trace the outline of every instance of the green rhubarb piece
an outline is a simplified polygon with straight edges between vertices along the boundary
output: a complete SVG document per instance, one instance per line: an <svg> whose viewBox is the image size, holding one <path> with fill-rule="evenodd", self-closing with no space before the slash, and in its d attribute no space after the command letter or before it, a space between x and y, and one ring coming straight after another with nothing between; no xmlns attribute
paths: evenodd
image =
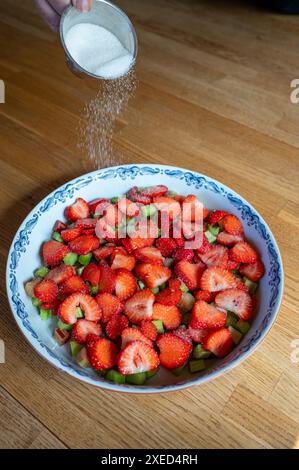
<svg viewBox="0 0 299 470"><path fill-rule="evenodd" d="M75 312L76 318L79 319L84 317L83 311L82 311L80 307L76 307Z"/></svg>
<svg viewBox="0 0 299 470"><path fill-rule="evenodd" d="M92 257L92 253L89 253L85 255L80 255L78 259L79 263L84 266L88 265L90 262Z"/></svg>
<svg viewBox="0 0 299 470"><path fill-rule="evenodd" d="M49 270L47 267L43 266L42 267L36 270L35 269L34 275L37 277L43 278L48 274Z"/></svg>
<svg viewBox="0 0 299 470"><path fill-rule="evenodd" d="M117 204L117 203L119 199L118 197L112 197L110 200L111 203L113 204Z"/></svg>
<svg viewBox="0 0 299 470"><path fill-rule="evenodd" d="M60 319L58 319L57 326L59 329L69 331L72 329L72 325L71 324L67 324L63 323Z"/></svg>
<svg viewBox="0 0 299 470"><path fill-rule="evenodd" d="M52 314L51 310L47 309L40 309L40 316L41 320L46 321L50 318Z"/></svg>
<svg viewBox="0 0 299 470"><path fill-rule="evenodd" d="M217 225L216 224L214 225L209 224L208 227L209 232L210 232L215 236L217 236L218 235L220 231L220 227Z"/></svg>
<svg viewBox="0 0 299 470"><path fill-rule="evenodd" d="M217 238L213 233L208 230L205 232L204 233L205 235L210 244L216 243L215 242Z"/></svg>
<svg viewBox="0 0 299 470"><path fill-rule="evenodd" d="M233 312L229 312L228 311L227 316L225 327L233 326L237 323L239 319L237 315L236 316Z"/></svg>
<svg viewBox="0 0 299 470"><path fill-rule="evenodd" d="M70 344L70 348L72 357L76 357L77 355L83 347L82 345L78 343L74 340L71 340L69 344Z"/></svg>
<svg viewBox="0 0 299 470"><path fill-rule="evenodd" d="M64 264L71 266L74 266L76 263L78 259L78 255L76 253L70 252L68 253L67 253L63 259Z"/></svg>
<svg viewBox="0 0 299 470"><path fill-rule="evenodd" d="M145 288L146 287L144 283L142 282L144 281L138 280L137 283L140 290L141 288L141 290Z"/></svg>
<svg viewBox="0 0 299 470"><path fill-rule="evenodd" d="M128 375L126 377L126 382L136 385L143 385L145 382L147 378L146 374L145 372L141 372L139 373Z"/></svg>
<svg viewBox="0 0 299 470"><path fill-rule="evenodd" d="M182 366L172 369L171 370L172 373L176 376L180 376L182 374L187 363L186 361Z"/></svg>
<svg viewBox="0 0 299 470"><path fill-rule="evenodd" d="M155 376L157 373L159 369L160 368L157 368L151 371L146 372L146 376L147 380L148 380Z"/></svg>
<svg viewBox="0 0 299 470"><path fill-rule="evenodd" d="M81 267L77 267L76 270L77 273L80 277L82 274L85 266L79 266Z"/></svg>
<svg viewBox="0 0 299 470"><path fill-rule="evenodd" d="M252 281L249 279L245 277L243 278L245 284L248 288L251 295L255 294L256 290L257 290L258 284L256 282Z"/></svg>
<svg viewBox="0 0 299 470"><path fill-rule="evenodd" d="M61 236L58 232L54 231L56 232L53 232L52 237L53 240L60 242L64 242L63 238Z"/></svg>
<svg viewBox="0 0 299 470"><path fill-rule="evenodd" d="M117 384L123 384L126 382L126 378L119 372L115 370L112 369L108 371L105 376L107 380L109 380Z"/></svg>
<svg viewBox="0 0 299 470"><path fill-rule="evenodd" d="M238 320L238 321L234 326L234 328L241 332L243 335L247 333L249 330L251 326L250 323L247 322L242 320Z"/></svg>
<svg viewBox="0 0 299 470"><path fill-rule="evenodd" d="M187 292L189 291L188 287L182 282L181 281L180 289L181 291L186 293Z"/></svg>
<svg viewBox="0 0 299 470"><path fill-rule="evenodd" d="M98 284L97 286L90 286L89 290L91 295L97 295L99 288Z"/></svg>
<svg viewBox="0 0 299 470"><path fill-rule="evenodd" d="M241 332L236 329L232 326L229 326L228 328L232 335L233 342L237 345L241 340L243 336Z"/></svg>
<svg viewBox="0 0 299 470"><path fill-rule="evenodd" d="M189 365L189 369L191 373L194 373L199 372L205 369L206 368L205 361L202 359L198 359L196 360L190 360Z"/></svg>
<svg viewBox="0 0 299 470"><path fill-rule="evenodd" d="M198 344L194 347L193 352L193 358L198 360L200 359L204 359L210 357L211 353L211 352L206 350L199 344Z"/></svg>
<svg viewBox="0 0 299 470"><path fill-rule="evenodd" d="M160 320L153 320L152 322L155 326L156 327L159 334L163 334L164 333L164 329L163 322Z"/></svg>
<svg viewBox="0 0 299 470"><path fill-rule="evenodd" d="M157 211L156 207L152 204L148 204L150 205L145 205L141 207L141 213L143 217L150 217L154 215Z"/></svg>
<svg viewBox="0 0 299 470"><path fill-rule="evenodd" d="M152 293L156 295L156 293L157 295L159 291L159 287L156 287L151 289Z"/></svg>
<svg viewBox="0 0 299 470"><path fill-rule="evenodd" d="M34 297L33 296L31 300L33 305L33 306L38 307L41 305L41 301Z"/></svg>

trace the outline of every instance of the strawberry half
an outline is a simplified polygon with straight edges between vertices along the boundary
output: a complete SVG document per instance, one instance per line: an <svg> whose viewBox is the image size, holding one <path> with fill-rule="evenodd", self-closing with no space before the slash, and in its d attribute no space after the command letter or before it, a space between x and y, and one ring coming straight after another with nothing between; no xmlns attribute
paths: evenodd
<svg viewBox="0 0 299 470"><path fill-rule="evenodd" d="M237 281L234 275L230 271L217 267L212 267L206 269L202 276L200 280L200 288L203 290L207 290L211 292L215 292L227 289L236 287Z"/></svg>
<svg viewBox="0 0 299 470"><path fill-rule="evenodd" d="M99 247L100 242L98 238L94 236L90 235L82 235L73 240L69 242L69 249L73 252L79 255L85 255L95 250Z"/></svg>
<svg viewBox="0 0 299 470"><path fill-rule="evenodd" d="M204 264L200 263L194 264L184 260L177 263L175 268L175 272L179 279L191 290L195 290L199 288L200 280L205 268Z"/></svg>
<svg viewBox="0 0 299 470"><path fill-rule="evenodd" d="M135 203L126 198L123 198L119 199L117 204L119 209L125 216L130 217L136 217L139 215L140 211L139 206Z"/></svg>
<svg viewBox="0 0 299 470"><path fill-rule="evenodd" d="M137 283L134 275L128 270L123 268L121 269L116 270L115 289L115 293L117 297L121 300L126 300L129 298L136 292L137 288Z"/></svg>
<svg viewBox="0 0 299 470"><path fill-rule="evenodd" d="M176 263L182 260L192 262L194 256L194 252L192 249L178 248L174 251L173 255L173 259Z"/></svg>
<svg viewBox="0 0 299 470"><path fill-rule="evenodd" d="M135 250L133 254L136 258L137 259L145 263L163 264L164 259L161 252L158 248L152 247L145 247Z"/></svg>
<svg viewBox="0 0 299 470"><path fill-rule="evenodd" d="M176 243L175 239L169 238L158 238L156 242L156 245L157 247L160 251L162 255L162 256L167 257L171 256L174 251L177 247L177 243Z"/></svg>
<svg viewBox="0 0 299 470"><path fill-rule="evenodd" d="M181 326L179 328L171 332L174 334L188 342L192 345L192 340L190 335L189 330L188 328Z"/></svg>
<svg viewBox="0 0 299 470"><path fill-rule="evenodd" d="M265 273L265 269L264 265L260 259L258 258L256 262L254 263L248 264L244 264L240 266L239 271L241 275L246 277L252 281L255 282L259 281L264 275Z"/></svg>
<svg viewBox="0 0 299 470"><path fill-rule="evenodd" d="M122 341L121 347L122 349L126 347L126 345L136 340L144 342L147 344L151 347L153 346L151 340L138 328L137 328L130 327L123 330L121 335Z"/></svg>
<svg viewBox="0 0 299 470"><path fill-rule="evenodd" d="M226 322L227 315L223 312L214 307L203 300L195 301L190 319L190 327L196 329L209 329L220 328L224 326Z"/></svg>
<svg viewBox="0 0 299 470"><path fill-rule="evenodd" d="M156 301L160 303L161 304L170 306L179 304L180 301L182 296L182 292L180 288L181 283L178 280L178 285L175 283L170 283L169 287L164 289L158 293L156 295Z"/></svg>
<svg viewBox="0 0 299 470"><path fill-rule="evenodd" d="M135 270L137 277L143 281L146 285L146 286L150 288L154 288L158 287L167 281L171 277L171 273L170 269L166 268L166 267L155 264L149 263L140 263L136 266Z"/></svg>
<svg viewBox="0 0 299 470"><path fill-rule="evenodd" d="M209 215L209 216L208 220L209 224L213 225L217 223L223 219L227 214L228 216L228 212L220 210L213 210Z"/></svg>
<svg viewBox="0 0 299 470"><path fill-rule="evenodd" d="M106 338L100 338L96 340L94 338L87 342L87 353L89 361L92 367L96 370L105 370L110 369L116 364L117 352L118 354L117 346L113 342Z"/></svg>
<svg viewBox="0 0 299 470"><path fill-rule="evenodd" d="M56 221L53 228L53 232L56 232L61 233L62 230L66 229L66 225L61 221L60 220L56 220Z"/></svg>
<svg viewBox="0 0 299 470"><path fill-rule="evenodd" d="M228 250L226 247L219 245L210 245L209 249L203 254L198 254L198 255L200 259L206 266L210 267L217 266L225 269L227 268L228 258Z"/></svg>
<svg viewBox="0 0 299 470"><path fill-rule="evenodd" d="M161 365L169 369L177 368L183 365L188 359L190 355L192 349L192 345L186 340L172 333L166 333L160 336L159 336L156 343L160 351L159 357Z"/></svg>
<svg viewBox="0 0 299 470"><path fill-rule="evenodd" d="M103 292L105 293L101 293L96 296L96 300L102 312L102 321L103 323L107 323L111 317L112 317L122 312L122 311L124 307L123 303L114 295L107 293Z"/></svg>
<svg viewBox="0 0 299 470"><path fill-rule="evenodd" d="M150 246L152 246L155 240L155 238L146 238L134 237L136 238L130 237L132 238L122 238L121 241L123 245L129 254L132 254L134 250L145 247Z"/></svg>
<svg viewBox="0 0 299 470"><path fill-rule="evenodd" d="M99 289L99 293L103 292L110 293L112 294L115 289L116 285L116 275L115 273L109 266L99 265L100 274Z"/></svg>
<svg viewBox="0 0 299 470"><path fill-rule="evenodd" d="M64 230L62 230L61 235L61 236L65 242L69 242L80 236L81 232L81 228L75 227L73 228L68 228Z"/></svg>
<svg viewBox="0 0 299 470"><path fill-rule="evenodd" d="M133 186L126 194L127 198L134 202L144 204L150 204L151 202L151 197L150 197L147 195L143 195L137 186Z"/></svg>
<svg viewBox="0 0 299 470"><path fill-rule="evenodd" d="M136 324L140 324L144 320L151 320L153 315L153 305L155 300L155 296L151 291L147 289L143 289L135 293L130 299L126 301L125 306L124 312L132 323Z"/></svg>
<svg viewBox="0 0 299 470"><path fill-rule="evenodd" d="M244 231L243 228L242 224L238 217L232 214L228 214L230 215L225 216L222 221L222 224L224 231L232 235L237 235L242 236Z"/></svg>
<svg viewBox="0 0 299 470"><path fill-rule="evenodd" d="M113 260L111 265L111 269L114 269L112 270L123 268L128 270L131 271L135 268L136 261L135 257L128 254L125 254L115 251L111 258Z"/></svg>
<svg viewBox="0 0 299 470"><path fill-rule="evenodd" d="M42 249L42 254L44 262L46 266L56 266L62 261L66 254L70 251L69 249L64 243L53 240L51 240L44 243Z"/></svg>
<svg viewBox="0 0 299 470"><path fill-rule="evenodd" d="M82 230L96 229L95 228L97 220L89 217L89 218L78 219L75 223L75 228L79 228Z"/></svg>
<svg viewBox="0 0 299 470"><path fill-rule="evenodd" d="M53 280L47 279L43 279L42 281L37 284L34 288L34 296L39 300L42 302L50 303L56 300L58 293L58 288L56 284Z"/></svg>
<svg viewBox="0 0 299 470"><path fill-rule="evenodd" d="M138 340L129 343L120 353L117 360L118 370L124 375L128 375L155 370L159 365L159 359L158 355L154 349L143 341L138 341Z"/></svg>
<svg viewBox="0 0 299 470"><path fill-rule="evenodd" d="M102 329L101 325L94 322L83 319L79 319L75 324L72 329L72 337L77 343L81 344L85 344L87 339L87 335L93 334L99 336L102 334Z"/></svg>
<svg viewBox="0 0 299 470"><path fill-rule="evenodd" d="M182 205L182 219L186 221L192 222L196 221L203 220L203 206L195 195L188 195L184 200L183 204Z"/></svg>
<svg viewBox="0 0 299 470"><path fill-rule="evenodd" d="M128 318L123 315L119 315L119 314L111 317L106 326L106 333L109 338L114 340L120 336L121 336L123 330L127 328L129 323Z"/></svg>
<svg viewBox="0 0 299 470"><path fill-rule="evenodd" d="M59 310L59 315L63 323L70 324L75 324L77 320L75 310L76 312L76 307L80 307L84 313L85 319L90 321L97 322L101 319L102 313L98 304L94 298L87 294L75 293L66 298L60 305Z"/></svg>
<svg viewBox="0 0 299 470"><path fill-rule="evenodd" d="M171 221L175 219L180 215L181 211L181 207L179 203L180 202L178 202L172 198L163 196L158 196L160 197L154 197L153 201L157 209L161 214L162 220L163 220L163 214L165 214L164 217L168 220L166 221ZM162 233L163 231L163 227L162 228ZM162 223L163 226L163 222Z"/></svg>
<svg viewBox="0 0 299 470"><path fill-rule="evenodd" d="M93 254L98 261L107 258L114 252L115 246L110 244L107 244L93 251Z"/></svg>
<svg viewBox="0 0 299 470"><path fill-rule="evenodd" d="M178 328L181 323L181 317L180 310L175 306L174 305L170 306L164 305L156 302L153 306L153 317L152 315L153 320L161 320L163 323L166 329L171 330Z"/></svg>
<svg viewBox="0 0 299 470"><path fill-rule="evenodd" d="M202 300L208 303L212 302L214 298L214 294L207 290L200 290L196 292L195 295L196 300Z"/></svg>
<svg viewBox="0 0 299 470"><path fill-rule="evenodd" d="M79 219L86 218L89 216L90 210L89 212L89 207L87 203L84 199L80 198L77 198L75 203L67 208L66 211L66 218L69 220L75 221Z"/></svg>
<svg viewBox="0 0 299 470"><path fill-rule="evenodd" d="M155 341L158 335L158 331L156 327L152 321L144 320L143 322L142 320L140 327L140 331L148 338L152 341Z"/></svg>
<svg viewBox="0 0 299 470"><path fill-rule="evenodd" d="M248 293L236 288L237 289L229 289L219 293L215 298L215 304L219 307L225 309L234 313L239 316L243 320L248 320L252 317L253 311L253 303L252 299Z"/></svg>
<svg viewBox="0 0 299 470"><path fill-rule="evenodd" d="M234 245L238 242L243 241L243 237L240 235L233 235L228 233L224 231L223 231L219 233L217 237L217 242L223 245L230 247Z"/></svg>
<svg viewBox="0 0 299 470"><path fill-rule="evenodd" d="M242 241L244 242L239 242L232 247L229 253L230 258L234 261L247 264L248 263L254 263L256 262L258 258L257 254L253 248L246 242Z"/></svg>
<svg viewBox="0 0 299 470"><path fill-rule="evenodd" d="M89 263L88 265L84 267L82 274L82 277L85 282L89 282L92 286L97 286L99 283L101 276L101 271L99 266L95 263Z"/></svg>
<svg viewBox="0 0 299 470"><path fill-rule="evenodd" d="M204 338L202 343L204 348L205 349L212 352L217 357L221 358L227 355L231 350L233 345L233 341L231 333L227 328L223 328L212 332Z"/></svg>
<svg viewBox="0 0 299 470"><path fill-rule="evenodd" d="M210 334L211 330L209 329L196 329L189 326L188 331L189 334L191 339L196 343L200 343L201 344L206 337L206 336Z"/></svg>
<svg viewBox="0 0 299 470"><path fill-rule="evenodd" d="M63 296L68 296L74 293L79 292L84 294L88 294L89 290L87 286L81 277L77 275L74 275L66 280L65 282L61 284L60 289L60 294Z"/></svg>
<svg viewBox="0 0 299 470"><path fill-rule="evenodd" d="M88 203L89 209L89 210L91 214L98 213L102 215L102 211L100 211L104 204L104 207L106 207L110 204L111 204L109 200L107 199L100 198L92 200ZM96 212L97 207L99 210L99 211L100 212Z"/></svg>
<svg viewBox="0 0 299 470"><path fill-rule="evenodd" d="M144 196L150 197L152 199L156 197L165 195L168 191L168 188L164 185L157 185L155 186L150 186L143 189L142 188L141 194Z"/></svg>
<svg viewBox="0 0 299 470"><path fill-rule="evenodd" d="M50 279L52 280L58 285L64 282L71 277L76 274L75 268L72 266L68 266L63 264L59 266L51 269L46 276L45 279Z"/></svg>

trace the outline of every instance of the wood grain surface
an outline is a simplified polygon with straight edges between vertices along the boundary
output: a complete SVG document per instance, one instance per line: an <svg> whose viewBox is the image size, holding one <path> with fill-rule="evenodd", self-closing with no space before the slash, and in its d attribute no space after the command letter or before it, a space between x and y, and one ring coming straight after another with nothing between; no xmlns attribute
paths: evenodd
<svg viewBox="0 0 299 470"><path fill-rule="evenodd" d="M1 186L0 209L1 302L0 335L6 345L6 362L0 366L0 447L21 448L87 447L114 448L224 448L299 448L299 364L291 362L291 342L299 336L298 305L299 173L299 106L290 102L290 81L298 76L298 52L299 18L270 13L246 1L194 0L121 0L117 1L131 17L138 31L140 50L137 70L139 85L136 95L117 124L114 139L116 149L123 155L121 162L148 162L178 165L207 174L230 186L251 202L271 226L282 252L285 271L285 293L277 321L262 345L245 363L215 381L185 391L156 396L126 396L90 387L56 370L36 354L17 329L8 306L5 289L5 264L10 243L19 224L37 202L56 187L70 179L93 169L93 165L83 158L77 146L77 126L82 106L95 94L95 88L72 75L65 66L64 56L57 37L49 31L35 11L31 0L0 0L0 77L6 83L6 104L0 104L0 170Z"/></svg>

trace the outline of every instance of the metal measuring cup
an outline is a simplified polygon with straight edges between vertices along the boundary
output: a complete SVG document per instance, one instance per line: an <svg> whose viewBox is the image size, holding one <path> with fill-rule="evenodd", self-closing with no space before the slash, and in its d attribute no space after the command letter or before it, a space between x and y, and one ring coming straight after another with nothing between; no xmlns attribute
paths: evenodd
<svg viewBox="0 0 299 470"><path fill-rule="evenodd" d="M60 37L65 53L67 63L71 70L77 75L82 77L85 75L98 79L107 80L107 78L92 73L85 69L73 59L66 45L65 38L69 30L75 25L85 23L91 23L103 27L115 35L132 56L133 58L130 68L131 69L135 63L137 56L138 48L138 44L136 32L130 20L123 10L108 0L94 0L92 9L87 13L81 13L72 6L67 7L62 14L60 25Z"/></svg>

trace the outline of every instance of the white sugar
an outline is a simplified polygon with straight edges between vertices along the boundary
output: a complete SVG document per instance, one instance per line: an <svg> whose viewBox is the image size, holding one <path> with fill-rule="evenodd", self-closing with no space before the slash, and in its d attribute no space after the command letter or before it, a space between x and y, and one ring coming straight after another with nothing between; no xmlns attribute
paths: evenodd
<svg viewBox="0 0 299 470"><path fill-rule="evenodd" d="M97 25L88 23L82 23L73 26L66 35L65 40L66 46L71 56L83 69L100 77L108 79L120 77L126 74L131 67L133 61L133 57L125 47L121 43L116 36L106 29Z"/></svg>

